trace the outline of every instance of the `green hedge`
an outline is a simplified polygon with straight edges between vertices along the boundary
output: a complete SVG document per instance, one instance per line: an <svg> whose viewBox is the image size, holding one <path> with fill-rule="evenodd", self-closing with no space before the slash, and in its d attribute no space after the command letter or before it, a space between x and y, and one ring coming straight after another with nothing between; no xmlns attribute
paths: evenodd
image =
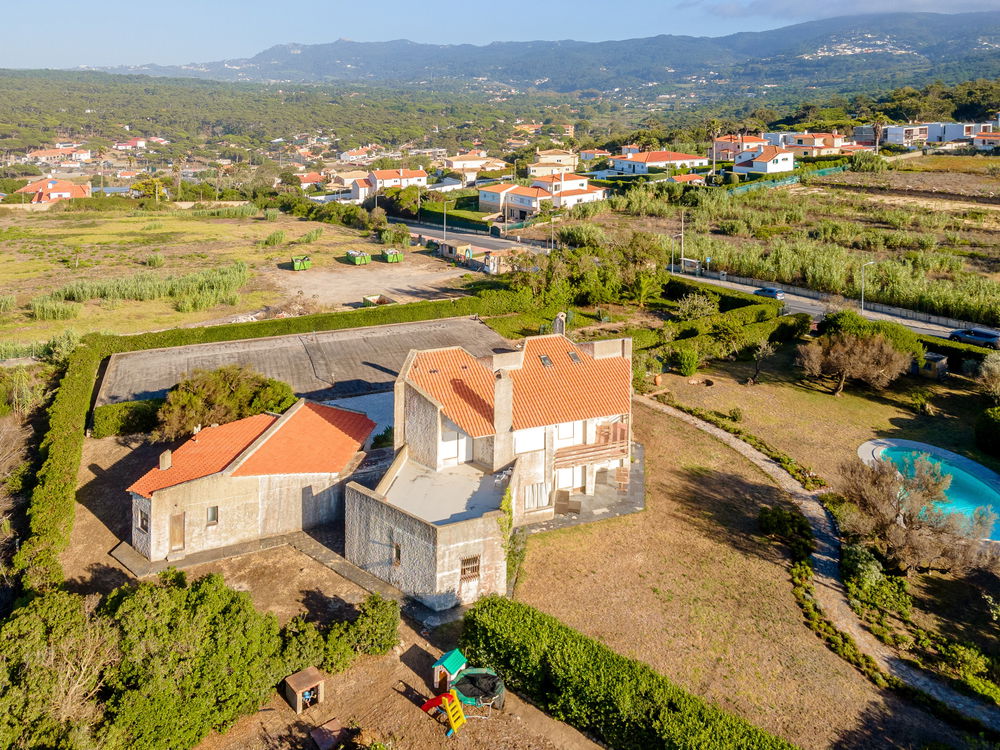
<svg viewBox="0 0 1000 750"><path fill-rule="evenodd" d="M99 438L152 432L156 428L158 411L164 402L163 398L149 400L130 401L104 405L94 408L92 426L92 437Z"/></svg>
<svg viewBox="0 0 1000 750"><path fill-rule="evenodd" d="M671 276L669 280L663 287L663 296L672 300L678 300L688 294L694 293L709 294L719 299L720 311L727 312L731 309L752 305L770 304L780 309L784 304L779 301L768 302L765 298L748 293L678 276Z"/></svg>
<svg viewBox="0 0 1000 750"><path fill-rule="evenodd" d="M994 407L984 411L978 418L975 425L975 433L977 446L985 452L995 456L1000 456L1000 407Z"/></svg>
<svg viewBox="0 0 1000 750"><path fill-rule="evenodd" d="M502 291L487 291L478 296L363 309L335 313L208 327L176 329L128 336L93 334L85 335L67 360L66 370L48 411L48 430L39 447L41 465L28 508L29 535L14 558L14 570L20 574L23 588L29 591L40 591L63 581L63 575L58 556L68 545L73 521L76 485L90 401L101 361L112 354L139 350L321 331L472 315L498 315L521 310L530 304L530 296Z"/></svg>
<svg viewBox="0 0 1000 750"><path fill-rule="evenodd" d="M770 304L755 304L731 309L727 312L723 312L694 319L688 321L668 323L665 327L671 328L674 332L676 339L683 339L701 335L711 332L716 325L723 322L732 321L744 326L771 320L777 317L780 309L778 305Z"/></svg>
<svg viewBox="0 0 1000 750"><path fill-rule="evenodd" d="M527 696L547 713L601 739L604 743L619 750L666 748L709 750L727 748L749 750L772 748L790 749L794 746L688 693L640 661L628 658L527 605L492 595L482 600L465 615L461 646L470 662L496 669L510 688Z"/></svg>
<svg viewBox="0 0 1000 750"><path fill-rule="evenodd" d="M978 364L993 350L965 343L952 341L934 336L917 334L917 338L925 347L927 351L937 353L948 357L949 370L953 372L961 372L965 361L970 361Z"/></svg>

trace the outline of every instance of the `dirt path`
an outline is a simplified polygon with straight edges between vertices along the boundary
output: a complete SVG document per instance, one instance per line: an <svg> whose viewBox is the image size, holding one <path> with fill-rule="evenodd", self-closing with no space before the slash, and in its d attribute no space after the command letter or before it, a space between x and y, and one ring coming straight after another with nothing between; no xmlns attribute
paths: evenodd
<svg viewBox="0 0 1000 750"><path fill-rule="evenodd" d="M676 409L644 396L635 396L636 401L700 429L726 444L755 464L785 490L810 522L817 544L813 559L815 593L817 602L825 615L839 629L850 634L863 652L873 657L882 669L939 700L951 708L980 722L994 731L1000 731L1000 715L995 706L962 694L931 676L906 664L890 649L872 636L849 606L840 572L840 541L833 521L817 497L819 491L807 492L776 462L738 438L723 430Z"/></svg>

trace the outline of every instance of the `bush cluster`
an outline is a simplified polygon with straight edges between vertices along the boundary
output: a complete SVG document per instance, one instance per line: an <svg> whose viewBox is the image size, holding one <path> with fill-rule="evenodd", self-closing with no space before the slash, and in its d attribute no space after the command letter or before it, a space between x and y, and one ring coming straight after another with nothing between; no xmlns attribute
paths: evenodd
<svg viewBox="0 0 1000 750"><path fill-rule="evenodd" d="M793 747L788 743L684 691L640 661L628 658L527 605L492 595L480 601L465 617L460 647L471 662L497 669L510 688L527 696L549 715L595 735L608 745L623 750L657 747L695 749L738 748L745 750Z"/></svg>
<svg viewBox="0 0 1000 750"><path fill-rule="evenodd" d="M740 341L737 342L736 349L742 351L764 340L775 342L791 341L800 337L809 330L811 319L807 313L799 313L791 315L776 317L757 323L746 325L738 330ZM697 352L701 360L729 356L726 343L721 340L717 332L718 320L712 332L688 338L678 339L670 344L674 351L675 361L683 349L692 350Z"/></svg>
<svg viewBox="0 0 1000 750"><path fill-rule="evenodd" d="M774 507L762 506L759 512L758 523L763 534L777 538L786 544L794 561L799 562L808 559L815 549L815 542L811 526L802 513L797 510L786 509L779 506Z"/></svg>
<svg viewBox="0 0 1000 750"><path fill-rule="evenodd" d="M92 438L151 433L156 427L158 411L164 402L162 398L149 400L129 401L99 406L94 409L92 423Z"/></svg>

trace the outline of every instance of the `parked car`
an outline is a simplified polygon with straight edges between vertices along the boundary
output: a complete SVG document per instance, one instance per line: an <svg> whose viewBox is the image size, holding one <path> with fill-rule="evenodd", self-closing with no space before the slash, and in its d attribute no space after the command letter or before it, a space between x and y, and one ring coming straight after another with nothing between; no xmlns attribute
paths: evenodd
<svg viewBox="0 0 1000 750"><path fill-rule="evenodd" d="M760 288L754 291L753 294L759 296L766 297L778 300L783 300L785 295L783 291L777 288L769 287L764 288Z"/></svg>
<svg viewBox="0 0 1000 750"><path fill-rule="evenodd" d="M950 340L1000 350L1000 332L987 329L977 328L961 329L952 331L949 337Z"/></svg>

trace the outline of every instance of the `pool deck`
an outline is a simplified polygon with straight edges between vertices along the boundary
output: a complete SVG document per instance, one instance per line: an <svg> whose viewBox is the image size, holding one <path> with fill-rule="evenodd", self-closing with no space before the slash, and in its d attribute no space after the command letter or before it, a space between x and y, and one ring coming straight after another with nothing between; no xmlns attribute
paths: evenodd
<svg viewBox="0 0 1000 750"><path fill-rule="evenodd" d="M1000 495L1000 475L979 463L961 455L933 445L921 442L901 439L878 439L865 442L858 449L857 454L866 464L871 465L880 460L882 451L887 448L900 448L928 454L933 458L945 461L981 481Z"/></svg>

